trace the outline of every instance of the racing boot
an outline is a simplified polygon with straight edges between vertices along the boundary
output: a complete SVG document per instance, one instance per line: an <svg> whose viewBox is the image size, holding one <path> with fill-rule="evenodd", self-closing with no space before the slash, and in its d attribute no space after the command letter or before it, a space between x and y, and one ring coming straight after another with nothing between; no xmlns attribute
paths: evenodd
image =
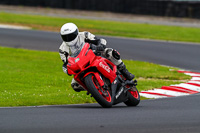
<svg viewBox="0 0 200 133"><path fill-rule="evenodd" d="M78 92L82 91L86 91L85 90L78 82L73 79L75 78L73 78L71 83L71 87L75 90L74 91Z"/></svg>
<svg viewBox="0 0 200 133"><path fill-rule="evenodd" d="M126 68L125 64L123 62L117 66L118 69L126 79L131 80L132 80L136 77L134 75L129 72Z"/></svg>

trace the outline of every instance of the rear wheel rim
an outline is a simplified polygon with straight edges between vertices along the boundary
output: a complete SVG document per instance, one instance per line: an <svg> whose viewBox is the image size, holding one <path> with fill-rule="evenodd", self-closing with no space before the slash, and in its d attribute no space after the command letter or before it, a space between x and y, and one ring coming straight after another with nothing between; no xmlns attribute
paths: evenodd
<svg viewBox="0 0 200 133"><path fill-rule="evenodd" d="M92 76L92 80L95 86L95 87L103 98L108 102L111 102L112 99L109 91L107 90L105 90L101 87L100 86L98 82L94 76ZM103 90L105 94L106 92L107 96L102 93Z"/></svg>

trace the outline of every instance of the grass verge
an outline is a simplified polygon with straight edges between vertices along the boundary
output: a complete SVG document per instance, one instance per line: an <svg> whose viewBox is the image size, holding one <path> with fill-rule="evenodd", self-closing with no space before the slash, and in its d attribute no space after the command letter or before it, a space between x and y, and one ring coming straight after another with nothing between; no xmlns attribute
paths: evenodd
<svg viewBox="0 0 200 133"><path fill-rule="evenodd" d="M33 15L14 14L8 13L0 12L0 23L14 24L28 26L32 27L34 29L56 31L58 32L63 24L67 22L72 22L76 24L80 29L80 31L86 30L91 32L95 34L102 35L120 36L122 37L141 38L150 39L167 40L178 41L195 42L199 43L200 41L200 28L179 27L177 26L167 26L148 24L142 24L123 22L108 21L98 20L80 19L66 18L52 17Z"/></svg>
<svg viewBox="0 0 200 133"><path fill-rule="evenodd" d="M0 106L26 106L67 104L90 103L96 102L94 99L86 95L86 92L82 92L78 93L71 88L70 84L72 77L68 76L62 72L62 63L59 56L58 52L52 52L38 51L19 49L0 47L0 98ZM175 71L168 71L173 68L171 68L158 65L150 63L138 61L132 61L124 60L125 63L130 71L135 74L138 81L138 88L140 91L160 87L163 85L168 85L177 83L181 82L178 80L188 80L190 77L183 74Z"/></svg>

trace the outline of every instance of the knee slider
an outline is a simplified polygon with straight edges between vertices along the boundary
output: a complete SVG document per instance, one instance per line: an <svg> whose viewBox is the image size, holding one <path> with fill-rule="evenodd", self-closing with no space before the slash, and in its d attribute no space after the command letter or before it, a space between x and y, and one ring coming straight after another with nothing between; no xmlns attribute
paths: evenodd
<svg viewBox="0 0 200 133"><path fill-rule="evenodd" d="M71 86L76 92L84 91L84 88L80 85L77 83L72 83Z"/></svg>
<svg viewBox="0 0 200 133"><path fill-rule="evenodd" d="M118 51L114 50L112 51L112 55L115 59L119 60L120 59L120 55Z"/></svg>

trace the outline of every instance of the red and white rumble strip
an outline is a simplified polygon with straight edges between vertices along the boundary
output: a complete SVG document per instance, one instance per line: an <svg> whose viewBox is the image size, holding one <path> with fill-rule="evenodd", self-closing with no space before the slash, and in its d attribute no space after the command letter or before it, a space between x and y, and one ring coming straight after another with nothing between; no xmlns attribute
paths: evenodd
<svg viewBox="0 0 200 133"><path fill-rule="evenodd" d="M183 83L174 85L166 86L162 86L161 88L157 89L150 90L146 91L142 91L141 90L140 95L147 98L161 98L172 97L188 95L198 93L200 92L200 73L188 71L179 70L178 72L183 73L192 77L192 79L186 83Z"/></svg>

